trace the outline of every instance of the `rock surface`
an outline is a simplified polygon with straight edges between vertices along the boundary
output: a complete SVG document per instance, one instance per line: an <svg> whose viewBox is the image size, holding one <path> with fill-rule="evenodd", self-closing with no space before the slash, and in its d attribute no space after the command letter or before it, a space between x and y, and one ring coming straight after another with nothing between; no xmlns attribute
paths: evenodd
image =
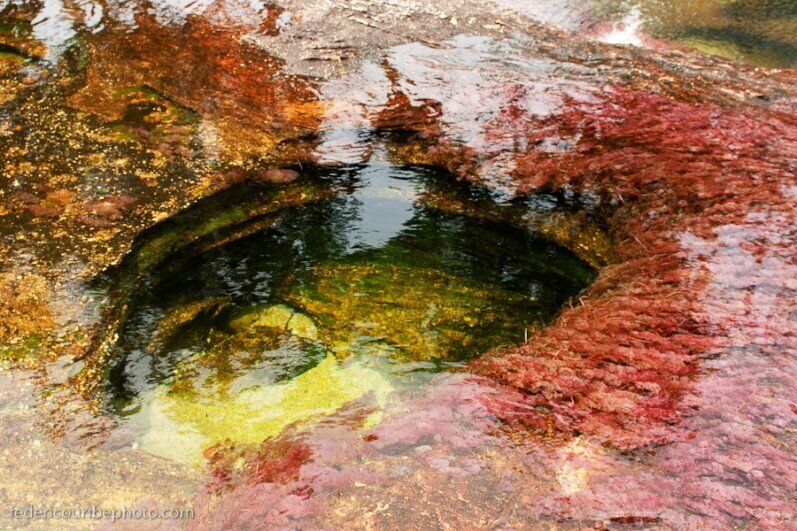
<svg viewBox="0 0 797 531"><path fill-rule="evenodd" d="M103 25L75 8L51 14L67 30L36 33L37 7L3 3L2 19L19 30L0 33L0 42L13 53L0 69L0 142L4 162L0 182L0 289L15 293L0 299L2 349L35 339L37 392L13 378L4 387L40 408L34 416L3 409L0 422L15 457L3 477L14 478L27 454L38 465L23 488L6 478L3 487L16 503L83 502L86 483L94 494L107 490L92 471L116 470L127 479L107 487L124 495L97 503L121 503L152 494L150 474L163 466L133 452L141 466L121 466L116 452L83 454L85 446L131 444L80 390L78 365L46 363L62 356L85 356L89 338L106 301L80 282L121 261L138 235L198 200L275 168L358 162L379 155L398 163L427 163L522 194L545 188L594 198L585 208L604 219L616 244L614 259L574 307L524 345L478 361L471 368L480 378L451 375L362 436L355 429L368 414L356 401L308 432L289 432L244 455L231 450L209 458L209 475L194 501L197 527L330 525L495 527L602 526L794 526L795 522L797 391L795 161L797 157L796 76L793 71L767 71L700 55L604 45L537 25L507 10L467 0L440 3L429 0L330 2L283 2L254 12L234 1L217 2L197 12L175 11L165 3L103 3ZM336 389L329 400L338 405L368 393L362 374L329 367L328 378L342 377L357 393ZM155 499L166 504L173 487L199 480L176 465L158 482ZM50 436L46 453L37 448L32 432ZM59 490L38 479L57 473ZM16 293L19 270L30 280ZM161 251L155 251L148 265L160 264Z"/></svg>

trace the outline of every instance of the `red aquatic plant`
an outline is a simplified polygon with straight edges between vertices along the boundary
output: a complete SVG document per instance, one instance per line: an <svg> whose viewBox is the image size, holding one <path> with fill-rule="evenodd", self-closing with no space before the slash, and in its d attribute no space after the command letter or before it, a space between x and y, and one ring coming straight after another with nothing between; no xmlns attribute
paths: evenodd
<svg viewBox="0 0 797 531"><path fill-rule="evenodd" d="M476 361L471 369L524 392L533 412L512 411L505 419L517 422L531 416L536 427L541 415L562 434L585 434L595 441L627 450L668 442L634 468L620 457L593 474L589 489L534 506L533 513L610 523L633 515L634 521L661 517L671 525L691 526L707 516L728 524L744 522L770 526L794 521L793 486L797 477L797 460L791 451L797 418L790 406L796 398L793 377L797 368L797 296L797 209L792 178L797 152L797 127L793 113L774 109L740 110L680 103L652 94L613 90L596 103L572 105L559 115L541 121L529 134L529 146L542 146L550 138L577 139L569 149L556 153L534 148L519 154L515 177L521 188L571 189L596 192L615 205L609 221L620 261L602 270L596 283L550 327L533 336L526 345Z"/></svg>
<svg viewBox="0 0 797 531"><path fill-rule="evenodd" d="M750 206L765 205L767 212L793 209L784 194L782 177L797 144L794 127L773 121L764 125L747 113L681 104L652 94L614 91L600 104L577 104L562 114L543 121L529 133L529 145L536 146L547 138L580 138L572 148L558 154L533 149L519 155L515 177L522 188L567 188L598 193L621 204L609 220L621 262L605 269L576 307L563 313L558 322L538 334L522 348L474 363L474 370L525 391L531 403L541 408L561 430L598 434L623 448L663 438L683 413L679 400L700 368L699 358L716 354L726 343L731 314L720 320L706 312L700 297L709 278L683 243L684 234L711 239L717 230L750 217ZM731 260L721 267L733 276L735 267Z"/></svg>
<svg viewBox="0 0 797 531"><path fill-rule="evenodd" d="M573 190L601 198L594 214L602 217L616 242L617 261L601 269L595 283L550 326L531 336L525 345L497 352L469 365L481 378L446 378L365 435L317 429L304 442L312 448L313 461L266 459L265 475L246 473L241 477L263 478L267 481L242 482L204 517L203 523L295 525L336 506L334 493L375 483L401 500L445 482L472 489L472 473L522 506L523 517L611 527L619 525L693 527L710 520L719 526L752 524L766 527L795 522L793 486L797 480L797 459L792 452L797 422L797 302L796 187L790 180L797 155L797 125L792 115L775 107L753 111L680 102L647 93L615 89L588 103L572 101L558 114L543 118L505 113L492 126L512 125L514 136L523 133L516 120L527 123L525 142L519 142L514 175L519 190ZM515 460L524 472L511 477L469 456L504 443L506 433L523 449L504 448L506 459ZM441 160L460 161L458 146L435 133L422 140L433 143ZM471 169L495 154L468 151ZM392 471L385 476L367 475L365 462ZM425 481L410 487L405 480L408 470L415 470ZM395 454L412 457L397 467L389 464ZM437 501L449 499L438 490ZM512 488L511 480L528 487Z"/></svg>

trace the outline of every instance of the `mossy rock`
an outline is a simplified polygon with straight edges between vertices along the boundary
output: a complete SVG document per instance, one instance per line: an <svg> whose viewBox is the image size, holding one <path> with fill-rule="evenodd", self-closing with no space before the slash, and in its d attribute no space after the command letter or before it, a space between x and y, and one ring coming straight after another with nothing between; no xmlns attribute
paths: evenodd
<svg viewBox="0 0 797 531"><path fill-rule="evenodd" d="M318 330L312 319L305 315L297 312L292 307L282 304L259 306L240 312L230 320L229 325L232 330L239 332L252 327L270 327L288 331L298 337L314 340L318 338Z"/></svg>

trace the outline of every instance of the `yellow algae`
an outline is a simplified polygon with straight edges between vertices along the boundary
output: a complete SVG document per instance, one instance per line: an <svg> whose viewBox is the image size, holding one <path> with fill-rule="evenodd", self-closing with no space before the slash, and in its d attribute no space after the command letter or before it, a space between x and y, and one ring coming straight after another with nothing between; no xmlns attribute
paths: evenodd
<svg viewBox="0 0 797 531"><path fill-rule="evenodd" d="M285 305L279 304L260 308L256 308L232 319L229 324L230 328L236 332L240 332L254 326L269 327L283 329L287 329L287 325L293 315L293 309Z"/></svg>
<svg viewBox="0 0 797 531"><path fill-rule="evenodd" d="M288 426L296 423L309 425L321 417L333 413L352 401L371 395L379 410L366 419L364 427L376 424L379 420L392 386L382 374L366 367L358 360L343 364L331 355L312 369L283 384L253 386L235 393L205 393L201 396L191 393L173 392L163 385L156 390L149 406L149 428L139 441L140 447L152 454L183 463L200 463L204 450L218 443L225 441L241 444L257 444L266 439L277 436Z"/></svg>
<svg viewBox="0 0 797 531"><path fill-rule="evenodd" d="M317 339L318 335L318 331L316 326L312 319L305 315L298 313L294 313L287 324L287 328L289 332L298 337L309 339Z"/></svg>

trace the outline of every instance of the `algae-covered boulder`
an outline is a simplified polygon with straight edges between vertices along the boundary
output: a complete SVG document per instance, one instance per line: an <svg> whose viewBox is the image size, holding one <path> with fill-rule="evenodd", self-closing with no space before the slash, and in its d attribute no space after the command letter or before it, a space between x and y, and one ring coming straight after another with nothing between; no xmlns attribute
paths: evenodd
<svg viewBox="0 0 797 531"><path fill-rule="evenodd" d="M315 339L319 336L315 323L307 316L297 312L285 304L276 304L256 307L240 312L231 319L229 324L230 328L236 331L244 330L250 327L270 327L285 330L298 337L309 339Z"/></svg>
<svg viewBox="0 0 797 531"><path fill-rule="evenodd" d="M365 421L365 427L378 422L379 411L385 404L392 387L383 375L357 361L342 363L331 355L315 367L287 382L279 384L254 385L240 390L217 393L207 392L199 395L162 386L156 390L149 405L149 428L139 441L141 448L152 454L184 463L200 463L204 450L223 441L241 444L257 444L268 438L277 436L288 426L294 424L310 424L322 417L333 413L347 404L370 395L378 410Z"/></svg>

